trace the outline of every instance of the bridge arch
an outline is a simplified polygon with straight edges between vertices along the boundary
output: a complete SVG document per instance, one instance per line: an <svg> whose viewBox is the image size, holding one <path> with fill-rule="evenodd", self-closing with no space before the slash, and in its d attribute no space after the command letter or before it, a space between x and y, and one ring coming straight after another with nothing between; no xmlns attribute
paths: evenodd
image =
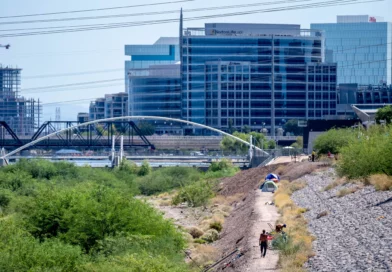
<svg viewBox="0 0 392 272"><path fill-rule="evenodd" d="M11 156L27 148L36 144L53 136L59 133L65 132L73 129L98 123L105 121L115 121L127 119L157 120L170 121L176 122L183 123L210 130L224 135L232 138L249 146L250 146L250 143L230 134L212 127L193 122L180 119L156 116L123 116L121 117L116 117L96 120L84 123L60 130L39 138L27 144L20 147L1 157L3 160L10 156ZM267 155L269 155L268 153L257 147L253 147L257 150Z"/></svg>

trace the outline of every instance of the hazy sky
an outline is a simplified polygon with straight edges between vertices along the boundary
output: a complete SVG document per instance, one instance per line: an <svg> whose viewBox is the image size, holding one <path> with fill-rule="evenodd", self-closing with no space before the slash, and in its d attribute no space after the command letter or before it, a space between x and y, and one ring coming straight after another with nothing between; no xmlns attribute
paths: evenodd
<svg viewBox="0 0 392 272"><path fill-rule="evenodd" d="M122 78L124 74L123 70L125 57L123 48L125 44L150 44L154 42L161 36L178 36L178 23L166 24L72 33L5 38L0 38L0 44L11 44L11 48L7 50L0 48L0 63L4 66L16 66L22 68L22 89L65 84L70 84L88 81L107 80ZM180 14L129 17L125 18L43 23L5 24L5 22L59 18L93 16L115 14L125 14L167 10L184 9L184 18L189 17L249 10L272 8L318 2L323 0L309 0L305 2L288 1L284 4L276 5L266 4L277 1L269 0L260 1L252 0L237 1L231 0L195 0L190 2L106 11L20 18L0 19L0 35L6 33L1 30L60 26L84 24L95 24L140 21L162 19L177 18ZM310 23L327 23L336 21L336 15L352 15L367 14L384 17L385 21L391 21L392 0L385 0L381 2L367 3L352 5L257 14L197 21L185 22L184 27L202 27L205 22L277 23L284 23L301 24L302 28L309 28ZM168 2L171 0L146 0L142 1L126 0L69 0L65 1L55 0L0 0L0 17L29 14L135 5L140 4L163 2ZM60 91L43 90L39 93L34 93L26 90L24 96L38 98L44 103L44 119L55 119L55 106L61 107L61 120L75 120L78 111L88 111L89 101L80 102L71 104L45 105L45 103L100 97L107 93L112 93L124 91L124 86L122 80L99 84L102 88L80 89L71 88ZM267 3L263 6L238 9L233 9L186 13L187 9L228 5L248 4L249 3ZM28 78L53 74L78 74L71 76ZM101 70L115 70L104 73L84 74L80 73Z"/></svg>

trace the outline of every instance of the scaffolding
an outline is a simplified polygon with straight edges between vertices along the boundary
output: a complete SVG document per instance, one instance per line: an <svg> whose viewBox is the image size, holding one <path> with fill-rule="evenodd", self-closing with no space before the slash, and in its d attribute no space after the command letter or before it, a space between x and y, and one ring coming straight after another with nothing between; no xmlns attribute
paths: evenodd
<svg viewBox="0 0 392 272"><path fill-rule="evenodd" d="M39 100L31 99L27 99L21 96L20 95L20 81L21 68L3 67L0 64L0 121L5 121L17 135L33 135L35 131L40 125L40 118L42 114L42 109Z"/></svg>

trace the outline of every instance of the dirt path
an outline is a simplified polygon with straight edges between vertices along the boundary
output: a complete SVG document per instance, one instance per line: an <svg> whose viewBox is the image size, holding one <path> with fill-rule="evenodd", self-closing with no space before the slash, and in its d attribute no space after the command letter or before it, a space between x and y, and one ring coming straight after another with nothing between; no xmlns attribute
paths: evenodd
<svg viewBox="0 0 392 272"><path fill-rule="evenodd" d="M276 207L273 205L265 205L266 201L267 202L273 201L273 194L257 190L254 208L254 215L253 215L256 220L253 221L253 225L251 228L251 236L249 248L251 249L249 253L252 257L250 257L248 262L244 271L251 272L274 271L278 271L277 266L278 261L279 257L277 251L268 250L265 258L261 258L260 248L258 247L259 241L259 236L263 229L267 231L270 231L269 223L274 226L275 222L279 217Z"/></svg>

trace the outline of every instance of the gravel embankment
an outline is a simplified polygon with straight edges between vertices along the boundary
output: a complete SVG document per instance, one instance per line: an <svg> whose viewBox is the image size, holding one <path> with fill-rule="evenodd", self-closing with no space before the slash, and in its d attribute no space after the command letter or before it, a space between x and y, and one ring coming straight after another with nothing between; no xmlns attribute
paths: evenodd
<svg viewBox="0 0 392 272"><path fill-rule="evenodd" d="M356 186L351 184L337 187L328 191L322 190L336 178L333 168L327 171L306 175L300 179L309 183L307 187L294 193L292 197L298 206L310 209L304 214L309 223L309 229L316 238L313 245L316 256L311 258L306 265L309 271L345 271L349 272L360 271L392 271L392 191L382 192L375 191L374 187L368 186L344 197L337 197L336 194L343 188ZM316 219L324 211L328 211L328 215Z"/></svg>

